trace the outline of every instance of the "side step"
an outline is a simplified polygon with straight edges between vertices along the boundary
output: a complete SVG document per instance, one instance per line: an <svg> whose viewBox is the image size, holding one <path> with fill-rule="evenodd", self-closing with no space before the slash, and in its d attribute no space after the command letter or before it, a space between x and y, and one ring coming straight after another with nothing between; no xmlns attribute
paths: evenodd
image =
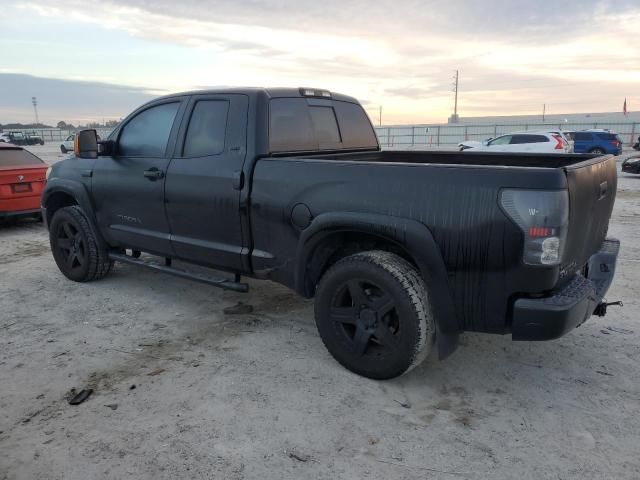
<svg viewBox="0 0 640 480"><path fill-rule="evenodd" d="M245 293L249 291L249 284L239 282L239 275L235 274L237 282L223 277L219 277L211 276L200 273L184 271L166 265L162 265L145 261L122 253L110 252L109 257L111 260L135 265L166 273L183 278L207 284L224 289Z"/></svg>

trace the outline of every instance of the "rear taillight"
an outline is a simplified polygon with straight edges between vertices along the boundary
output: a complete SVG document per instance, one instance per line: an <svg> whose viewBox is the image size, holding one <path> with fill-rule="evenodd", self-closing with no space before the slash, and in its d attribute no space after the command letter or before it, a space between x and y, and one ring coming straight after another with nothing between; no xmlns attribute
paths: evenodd
<svg viewBox="0 0 640 480"><path fill-rule="evenodd" d="M554 149L559 150L563 150L565 149L564 140L560 135L552 135L553 137L557 142L556 147L555 145Z"/></svg>
<svg viewBox="0 0 640 480"><path fill-rule="evenodd" d="M621 142L617 140L612 140L611 142L615 149L616 147L616 149L620 148L621 144Z"/></svg>
<svg viewBox="0 0 640 480"><path fill-rule="evenodd" d="M530 265L557 265L561 262L567 234L569 207L568 192L564 190L554 191L534 190L506 189L501 192L500 203L505 212L518 226L524 234L523 262Z"/></svg>

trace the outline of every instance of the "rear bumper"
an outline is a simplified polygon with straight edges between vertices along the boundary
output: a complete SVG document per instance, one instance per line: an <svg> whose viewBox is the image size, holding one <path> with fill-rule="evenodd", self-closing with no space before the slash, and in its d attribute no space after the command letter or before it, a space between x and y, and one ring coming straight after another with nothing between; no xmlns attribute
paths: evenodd
<svg viewBox="0 0 640 480"><path fill-rule="evenodd" d="M512 340L549 340L558 338L586 321L592 314L607 292L614 276L620 242L616 239L606 239L600 250L590 258L587 271L587 277L577 273L572 280L560 290L548 297L532 299L522 298L515 301L513 309Z"/></svg>

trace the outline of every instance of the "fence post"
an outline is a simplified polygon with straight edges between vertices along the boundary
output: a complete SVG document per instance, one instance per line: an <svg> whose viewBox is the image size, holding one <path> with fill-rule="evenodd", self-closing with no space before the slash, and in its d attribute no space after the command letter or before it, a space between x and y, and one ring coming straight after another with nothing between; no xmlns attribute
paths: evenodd
<svg viewBox="0 0 640 480"><path fill-rule="evenodd" d="M465 125L464 132L464 140L467 141L468 139L468 127L469 126Z"/></svg>
<svg viewBox="0 0 640 480"><path fill-rule="evenodd" d="M437 146L440 146L440 126L438 126L437 129Z"/></svg>
<svg viewBox="0 0 640 480"><path fill-rule="evenodd" d="M496 138L497 136L497 124L494 124L494 131L493 138Z"/></svg>
<svg viewBox="0 0 640 480"><path fill-rule="evenodd" d="M412 126L411 131L412 129L412 133L411 135L412 141L411 140L412 147L415 143L415 126Z"/></svg>
<svg viewBox="0 0 640 480"><path fill-rule="evenodd" d="M633 122L631 126L631 132L630 143L632 146L635 142L635 130L636 122Z"/></svg>

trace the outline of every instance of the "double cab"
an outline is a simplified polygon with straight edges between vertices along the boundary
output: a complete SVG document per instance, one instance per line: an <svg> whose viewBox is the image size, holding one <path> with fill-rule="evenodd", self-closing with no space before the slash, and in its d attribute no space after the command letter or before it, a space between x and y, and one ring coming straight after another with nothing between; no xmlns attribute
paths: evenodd
<svg viewBox="0 0 640 480"><path fill-rule="evenodd" d="M54 259L65 276L80 283L105 277L116 261L136 264L225 288L247 291L241 276L274 280L315 301L315 319L322 340L337 362L360 375L378 379L392 378L408 371L435 349L442 359L454 350L460 333L469 331L511 335L514 340L550 340L565 334L589 318L606 310L605 295L614 276L619 242L606 236L616 193L616 164L613 156L474 152L382 151L367 113L354 98L324 90L301 88L253 88L188 92L155 99L132 112L105 140L99 142L93 129L77 133L75 156L53 165L42 201ZM201 269L177 268L177 264L207 267L224 272L206 276Z"/></svg>

